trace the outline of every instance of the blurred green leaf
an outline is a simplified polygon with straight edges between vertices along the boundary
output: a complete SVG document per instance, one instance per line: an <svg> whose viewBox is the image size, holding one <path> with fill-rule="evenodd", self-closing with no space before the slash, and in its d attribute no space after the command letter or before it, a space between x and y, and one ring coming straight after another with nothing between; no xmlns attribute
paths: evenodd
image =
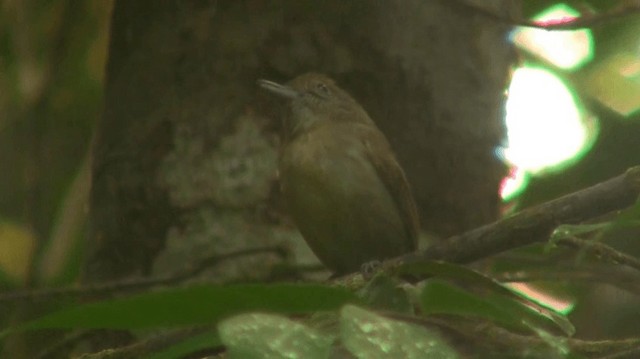
<svg viewBox="0 0 640 359"><path fill-rule="evenodd" d="M450 359L459 358L458 354L443 340L437 332L420 326L386 318L351 305L347 305L341 311L341 335L344 346L357 358L377 358L381 359L388 358L437 358Z"/></svg>
<svg viewBox="0 0 640 359"><path fill-rule="evenodd" d="M17 222L8 220L0 219L0 267L5 275L9 277L11 282L18 283L22 283L27 279L29 266L32 260L33 253L36 237L32 230L26 226Z"/></svg>
<svg viewBox="0 0 640 359"><path fill-rule="evenodd" d="M199 335L186 339L180 343L172 346L165 350L157 353L146 356L145 359L170 359L181 358L191 353L207 348L214 348L222 345L222 344L218 335L212 331L212 332Z"/></svg>
<svg viewBox="0 0 640 359"><path fill-rule="evenodd" d="M229 358L252 359L304 358L313 359L321 359L328 358L331 351L333 339L299 323L280 316L256 313L257 314L244 314L226 320L220 323L218 327L222 342L227 346Z"/></svg>
<svg viewBox="0 0 640 359"><path fill-rule="evenodd" d="M421 261L419 262L405 263L399 266L396 274L403 275L411 275L420 277L427 276L439 276L444 278L448 278L472 284L482 287L491 289L498 292L509 291L498 282L482 274L467 267L449 262L439 261Z"/></svg>
<svg viewBox="0 0 640 359"><path fill-rule="evenodd" d="M244 312L261 310L282 313L304 313L327 310L335 310L345 303L358 301L354 294L342 289L310 284L269 284L264 285L195 286L142 294L131 297L86 304L56 312L22 325L13 330L21 330L51 328L91 328L136 329L213 323L226 317Z"/></svg>
<svg viewBox="0 0 640 359"><path fill-rule="evenodd" d="M451 314L465 316L472 316L487 319L511 326L520 326L519 320L510 316L508 312L487 300L440 280L430 280L426 282L421 295L421 305L424 314Z"/></svg>
<svg viewBox="0 0 640 359"><path fill-rule="evenodd" d="M422 310L426 314L450 314L464 316L471 316L489 320L509 327L522 329L537 332L545 331L553 325L569 335L573 333L574 329L570 322L563 317L564 320L554 320L511 298L490 293L485 297L479 296L440 280L433 279L426 282L421 297Z"/></svg>
<svg viewBox="0 0 640 359"><path fill-rule="evenodd" d="M579 237L586 234L597 232L597 236L593 239L598 240L606 238L608 233L619 229L636 228L640 227L640 199L634 205L621 211L610 221L599 223L571 225L561 225L554 230L550 239L550 244L555 244L558 240L569 237Z"/></svg>
<svg viewBox="0 0 640 359"><path fill-rule="evenodd" d="M482 293L482 297L449 285L452 292L448 294L465 301L471 301L466 305L483 306L488 304L500 310L500 312L493 312L489 308L485 308L495 315L494 319L498 320L502 311L507 310L507 318L517 314L519 319L526 319L532 324L553 323L567 335L571 335L575 332L575 328L565 316L508 288L491 278L464 266L440 261L423 261L404 264L398 268L398 274L420 276L430 275L453 280L458 283L462 283L464 287ZM446 306L451 305L450 311L456 309L454 303L441 303ZM422 295L429 294L429 288L425 287ZM438 289L432 295L439 295ZM440 300L446 301L446 297ZM437 284L432 284L439 288Z"/></svg>
<svg viewBox="0 0 640 359"><path fill-rule="evenodd" d="M539 330L534 329L539 338L541 338L547 345L551 355L546 356L549 357L555 357L568 359L569 354L571 358L583 358L577 354L572 354L568 344L567 338L560 337L551 335L547 332Z"/></svg>
<svg viewBox="0 0 640 359"><path fill-rule="evenodd" d="M619 212L612 221L607 223L611 224L603 229L602 236L606 236L607 232L617 230L623 228L636 228L640 227L640 197L632 206Z"/></svg>
<svg viewBox="0 0 640 359"><path fill-rule="evenodd" d="M7 274L3 269L4 268L0 267L0 288L4 289L11 288L17 288L20 286L19 285L15 279Z"/></svg>

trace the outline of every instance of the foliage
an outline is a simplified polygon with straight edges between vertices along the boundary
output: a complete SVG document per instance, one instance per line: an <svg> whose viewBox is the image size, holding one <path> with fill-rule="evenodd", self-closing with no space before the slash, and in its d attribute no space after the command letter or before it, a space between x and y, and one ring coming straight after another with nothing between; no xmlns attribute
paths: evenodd
<svg viewBox="0 0 640 359"><path fill-rule="evenodd" d="M30 338L48 337L54 331L92 333L89 329L119 329L133 332L141 345L92 354L94 358L118 354L133 356L134 349L156 359L175 358L205 351L225 351L233 358L291 357L324 358L346 353L357 358L425 357L458 358L477 350L495 357L534 358L598 357L628 351L628 358L637 353L638 287L637 234L640 205L586 224L558 226L547 245L536 244L505 253L497 252L480 264L460 265L438 261L411 262L365 279L353 285L331 280L322 284L290 283L216 285L188 284L140 287L143 291L133 295L124 290L104 291L94 296L89 288L68 287L71 299L60 300L52 286L78 283L83 262L83 243L90 178L89 150L91 135L100 112L111 2L69 1L55 0L38 7L27 1L9 1L0 16L0 135L0 160L3 169L0 181L0 288L0 355L8 352L12 339L27 332ZM635 162L638 141L633 124L606 113L610 120L602 132L610 134L594 146L594 154L567 171L536 179L520 203L535 204L605 178ZM580 334L616 333L616 337L635 336L625 341L582 342L572 337L576 331ZM527 287L547 296L525 295L508 285L513 282L527 283ZM35 289L14 302L2 296L24 287ZM532 14L548 2L524 2ZM34 348L54 346L48 339L27 343ZM574 311L552 305L566 300ZM196 328L191 336L180 330ZM607 29L596 34L606 38Z"/></svg>

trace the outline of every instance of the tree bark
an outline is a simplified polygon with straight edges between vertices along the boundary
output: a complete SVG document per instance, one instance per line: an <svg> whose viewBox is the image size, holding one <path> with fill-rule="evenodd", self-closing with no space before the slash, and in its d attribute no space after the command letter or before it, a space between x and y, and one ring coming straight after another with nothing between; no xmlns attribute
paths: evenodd
<svg viewBox="0 0 640 359"><path fill-rule="evenodd" d="M499 209L498 187L505 170L495 154L505 135L502 116L504 91L514 57L511 44L505 40L509 28L459 5L457 1L262 1L258 0L196 1L118 1L114 6L106 81L105 108L94 151L89 254L85 269L86 282L172 271L197 257L265 243L289 242L301 261L313 258L293 227L275 223L265 213L272 213L271 191L275 187L279 121L254 83L259 77L282 81L308 71L322 72L334 78L360 102L389 139L411 183L421 215L423 229L443 237L495 220ZM272 256L251 262L240 262L217 272L217 276L255 275ZM508 0L475 1L500 15L515 11L518 2Z"/></svg>

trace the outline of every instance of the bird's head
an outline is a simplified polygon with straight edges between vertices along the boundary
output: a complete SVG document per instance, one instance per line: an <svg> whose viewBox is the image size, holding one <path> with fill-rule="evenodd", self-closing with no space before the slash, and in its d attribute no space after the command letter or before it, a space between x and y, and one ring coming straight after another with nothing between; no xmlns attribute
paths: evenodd
<svg viewBox="0 0 640 359"><path fill-rule="evenodd" d="M263 88L287 100L289 104L287 114L285 118L285 125L288 137L292 137L310 128L320 121L357 121L372 124L367 114L362 108L348 93L337 86L333 80L324 75L316 73L309 73L298 76L285 85L266 80L259 80L258 84Z"/></svg>

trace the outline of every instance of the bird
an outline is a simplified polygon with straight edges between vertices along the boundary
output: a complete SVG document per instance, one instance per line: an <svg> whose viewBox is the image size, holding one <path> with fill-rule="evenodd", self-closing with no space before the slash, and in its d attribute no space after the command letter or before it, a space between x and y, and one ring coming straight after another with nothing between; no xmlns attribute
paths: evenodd
<svg viewBox="0 0 640 359"><path fill-rule="evenodd" d="M364 265L415 251L420 226L416 207L405 173L396 158L387 139L364 109L349 93L342 89L328 76L316 73L305 73L282 85L268 80L258 80L259 86L284 100L282 117L283 125L283 137L278 166L280 186L285 206L307 244L322 263L336 274L345 274L357 271Z"/></svg>

